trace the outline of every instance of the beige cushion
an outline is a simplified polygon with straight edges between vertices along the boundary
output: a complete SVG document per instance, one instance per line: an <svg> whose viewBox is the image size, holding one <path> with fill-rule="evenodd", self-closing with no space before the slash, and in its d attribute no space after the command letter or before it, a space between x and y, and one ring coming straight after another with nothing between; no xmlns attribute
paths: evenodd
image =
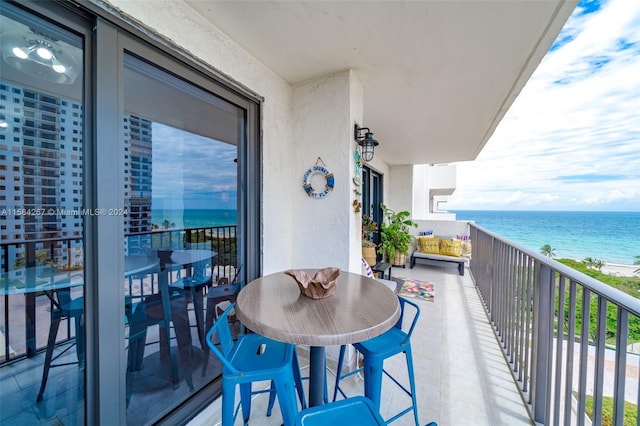
<svg viewBox="0 0 640 426"><path fill-rule="evenodd" d="M457 239L445 240L444 239L440 241L440 254L449 256L460 257L461 253L462 245L461 246L462 241Z"/></svg>
<svg viewBox="0 0 640 426"><path fill-rule="evenodd" d="M431 254L438 254L440 251L440 238L436 237L418 237L418 248L420 252Z"/></svg>

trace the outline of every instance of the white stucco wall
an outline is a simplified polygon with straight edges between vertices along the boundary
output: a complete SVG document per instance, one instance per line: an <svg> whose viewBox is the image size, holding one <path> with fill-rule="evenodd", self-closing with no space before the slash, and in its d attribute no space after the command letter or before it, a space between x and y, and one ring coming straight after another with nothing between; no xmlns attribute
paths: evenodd
<svg viewBox="0 0 640 426"><path fill-rule="evenodd" d="M292 194L294 210L291 224L296 233L292 240L292 268L320 268L328 266L336 266L343 270L359 270L360 248L355 229L359 229L359 214L354 213L351 204L354 198L352 179L354 175L353 150L353 122L362 115L362 86L354 72L346 71L323 77L295 86L293 94L293 126L294 178L298 183ZM334 176L335 182L334 190L321 200L308 197L302 187L303 174L319 159ZM314 188L322 189L325 179L318 174L312 183Z"/></svg>

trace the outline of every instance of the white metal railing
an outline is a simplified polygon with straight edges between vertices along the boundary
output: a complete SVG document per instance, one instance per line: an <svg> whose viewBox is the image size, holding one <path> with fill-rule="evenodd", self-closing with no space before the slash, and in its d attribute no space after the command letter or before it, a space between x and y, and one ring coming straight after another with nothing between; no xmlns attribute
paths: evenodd
<svg viewBox="0 0 640 426"><path fill-rule="evenodd" d="M470 232L473 245L473 258L470 263L470 270L505 356L512 368L513 374L534 421L546 425L567 425L602 424L604 397L613 397L613 425L622 425L624 421L624 400L640 405L640 381L638 377L639 355L627 351L627 344L640 336L640 300L542 255L518 246L472 223ZM587 404L588 397L593 397L590 410Z"/></svg>

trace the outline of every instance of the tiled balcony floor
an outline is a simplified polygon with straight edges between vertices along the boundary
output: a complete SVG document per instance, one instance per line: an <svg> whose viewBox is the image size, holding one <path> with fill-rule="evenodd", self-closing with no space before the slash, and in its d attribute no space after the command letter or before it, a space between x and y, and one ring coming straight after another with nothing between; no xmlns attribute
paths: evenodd
<svg viewBox="0 0 640 426"><path fill-rule="evenodd" d="M459 276L456 268L417 265L414 269L393 268L393 276L423 280L433 283L435 288L435 302L417 301L422 311L412 339L420 423L425 424L435 420L440 426L479 425L528 425L532 424L486 316L468 271L463 278ZM388 419L410 403L410 399L386 377L383 382L381 414ZM272 417L266 417L267 394L255 396L250 421L251 425L282 425L282 420L276 406ZM189 423L190 426L220 425L220 398ZM402 382L406 382L406 369L403 355L399 355L385 362L385 368ZM349 395L363 394L363 384L352 378L341 383ZM337 347L327 349L329 371L334 372ZM413 425L413 417L409 414L396 421L393 425ZM307 352L301 347L299 352L302 369L308 368ZM329 374L328 381L331 390L334 382L334 376ZM242 424L240 414L235 424ZM263 382L261 387L267 387L269 382Z"/></svg>

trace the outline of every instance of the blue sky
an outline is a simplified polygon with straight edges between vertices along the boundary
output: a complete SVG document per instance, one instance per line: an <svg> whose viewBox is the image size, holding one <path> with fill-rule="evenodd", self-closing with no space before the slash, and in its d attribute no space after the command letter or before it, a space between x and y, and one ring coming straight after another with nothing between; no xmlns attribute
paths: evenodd
<svg viewBox="0 0 640 426"><path fill-rule="evenodd" d="M581 1L553 45L476 160L457 164L457 189L446 205L447 210L481 209L513 210L640 211L640 1L628 0Z"/></svg>

